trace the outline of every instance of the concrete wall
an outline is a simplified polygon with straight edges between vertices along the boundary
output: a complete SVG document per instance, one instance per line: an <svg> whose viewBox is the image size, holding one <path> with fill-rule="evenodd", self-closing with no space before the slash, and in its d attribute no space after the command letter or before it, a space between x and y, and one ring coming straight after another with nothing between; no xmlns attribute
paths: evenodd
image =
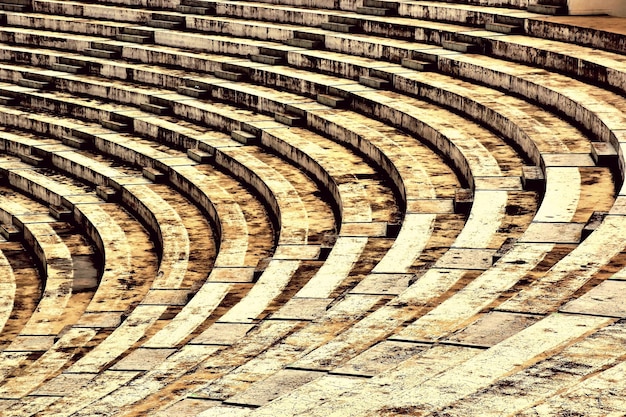
<svg viewBox="0 0 626 417"><path fill-rule="evenodd" d="M626 0L568 0L569 14L574 15L603 14L609 14L609 15L626 17Z"/></svg>

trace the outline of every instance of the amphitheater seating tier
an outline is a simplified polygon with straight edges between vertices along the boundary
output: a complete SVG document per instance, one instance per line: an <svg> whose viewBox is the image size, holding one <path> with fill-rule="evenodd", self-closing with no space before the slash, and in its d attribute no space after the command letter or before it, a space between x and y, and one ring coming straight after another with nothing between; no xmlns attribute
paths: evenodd
<svg viewBox="0 0 626 417"><path fill-rule="evenodd" d="M4 0L0 4L0 286L0 414L15 416L205 416L622 415L626 409L615 382L623 372L623 287L626 268L623 181L625 177L626 85L622 20L565 16L568 7L561 0L357 1L268 0L256 2L221 0L106 1Z"/></svg>

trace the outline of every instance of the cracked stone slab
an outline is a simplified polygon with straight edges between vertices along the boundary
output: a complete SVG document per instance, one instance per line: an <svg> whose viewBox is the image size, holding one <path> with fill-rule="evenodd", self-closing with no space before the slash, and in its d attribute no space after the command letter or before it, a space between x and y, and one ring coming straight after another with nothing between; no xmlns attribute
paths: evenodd
<svg viewBox="0 0 626 417"><path fill-rule="evenodd" d="M358 376L371 377L381 373L395 366L417 354L431 347L431 344L423 344L410 342L392 341L382 341L349 361L342 366L334 369L331 373Z"/></svg>
<svg viewBox="0 0 626 417"><path fill-rule="evenodd" d="M121 317L124 312L87 312L81 316L75 327L101 328L113 328L119 326L121 322Z"/></svg>
<svg viewBox="0 0 626 417"><path fill-rule="evenodd" d="M10 345L5 351L10 352L33 351L46 351L50 349L54 344L54 340L55 336L51 335L30 335L24 336L20 335L15 338Z"/></svg>
<svg viewBox="0 0 626 417"><path fill-rule="evenodd" d="M193 415L197 415L202 412L207 410L207 409L215 407L221 404L222 402L203 399L186 398L161 411L151 414L154 417L190 416Z"/></svg>
<svg viewBox="0 0 626 417"><path fill-rule="evenodd" d="M255 383L242 393L228 399L225 403L253 406L261 406L284 394L289 392L326 374L325 373L313 371L290 369L284 369L263 380L259 381Z"/></svg>
<svg viewBox="0 0 626 417"><path fill-rule="evenodd" d="M316 245L279 245L276 250L274 254L273 259L280 260L318 260L320 253L320 247Z"/></svg>
<svg viewBox="0 0 626 417"><path fill-rule="evenodd" d="M255 267L219 267L217 268L213 268L210 274L208 281L211 282L244 283L250 283L254 281L254 277Z"/></svg>
<svg viewBox="0 0 626 417"><path fill-rule="evenodd" d="M255 325L247 323L214 323L211 327L193 340L192 343L197 344L222 345L231 345L237 342L245 336Z"/></svg>
<svg viewBox="0 0 626 417"><path fill-rule="evenodd" d="M369 237L382 237L386 236L387 230L387 222L373 222L369 223L365 222L366 223L343 223L340 233L341 236Z"/></svg>
<svg viewBox="0 0 626 417"><path fill-rule="evenodd" d="M596 166L590 154L542 154L543 161L546 167L591 167Z"/></svg>
<svg viewBox="0 0 626 417"><path fill-rule="evenodd" d="M413 200L407 200L407 213L422 213L445 214L450 214L454 213L454 199L417 199Z"/></svg>
<svg viewBox="0 0 626 417"><path fill-rule="evenodd" d="M456 248L452 248L442 255L435 265L439 268L459 269L484 270L488 269L492 266L493 256L497 251L489 249L478 249Z"/></svg>
<svg viewBox="0 0 626 417"><path fill-rule="evenodd" d="M79 374L63 373L48 381L38 389L31 393L31 395L38 396L63 396L80 386L85 385L98 374L91 374L87 373Z"/></svg>
<svg viewBox="0 0 626 417"><path fill-rule="evenodd" d="M372 273L367 276L354 288L350 292L354 294L393 295L398 295L409 287L411 281L415 278L414 274Z"/></svg>
<svg viewBox="0 0 626 417"><path fill-rule="evenodd" d="M174 353L177 349L152 349L140 348L133 351L110 368L112 370L135 371L147 371L152 369L164 361L168 357Z"/></svg>
<svg viewBox="0 0 626 417"><path fill-rule="evenodd" d="M467 345L490 347L495 345L538 321L542 316L525 314L493 311L481 317L473 323L453 335L447 339L448 341Z"/></svg>
<svg viewBox="0 0 626 417"><path fill-rule="evenodd" d="M153 289L148 292L140 304L149 305L160 305L183 306L188 303L188 297L190 293L188 290L178 289Z"/></svg>
<svg viewBox="0 0 626 417"><path fill-rule="evenodd" d="M329 298L292 298L279 310L271 316L274 319L297 320L313 320L324 314L333 299Z"/></svg>
<svg viewBox="0 0 626 417"><path fill-rule="evenodd" d="M530 224L522 237L518 241L521 243L544 243L567 244L576 244L580 243L583 228L586 225L582 223L551 223L535 222Z"/></svg>
<svg viewBox="0 0 626 417"><path fill-rule="evenodd" d="M603 282L578 298L569 302L560 310L564 312L595 315L626 318L626 281L612 280L608 280Z"/></svg>

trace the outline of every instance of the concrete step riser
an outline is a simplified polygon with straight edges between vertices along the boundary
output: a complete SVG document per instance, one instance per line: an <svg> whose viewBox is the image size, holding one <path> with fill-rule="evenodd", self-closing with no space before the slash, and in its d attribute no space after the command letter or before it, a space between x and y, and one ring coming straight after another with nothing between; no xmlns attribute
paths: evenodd
<svg viewBox="0 0 626 417"><path fill-rule="evenodd" d="M396 11L391 9L384 8L368 7L358 7L356 11L361 14L376 16L392 16L396 14Z"/></svg>
<svg viewBox="0 0 626 417"><path fill-rule="evenodd" d="M395 10L397 10L399 6L399 2L392 2L377 0L364 0L363 4L365 7L384 8Z"/></svg>
<svg viewBox="0 0 626 417"><path fill-rule="evenodd" d="M341 23L327 22L329 23L322 23L321 27L326 30L344 33L355 33L358 31L358 27L356 25Z"/></svg>
<svg viewBox="0 0 626 417"><path fill-rule="evenodd" d="M563 6L544 5L538 4L533 5L529 5L528 10L529 11L534 13L550 15L567 15L568 11L567 7Z"/></svg>

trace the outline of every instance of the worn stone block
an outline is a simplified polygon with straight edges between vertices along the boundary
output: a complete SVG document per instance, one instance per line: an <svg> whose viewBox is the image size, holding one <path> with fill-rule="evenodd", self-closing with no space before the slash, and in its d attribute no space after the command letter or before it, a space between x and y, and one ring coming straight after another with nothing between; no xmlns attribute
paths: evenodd
<svg viewBox="0 0 626 417"><path fill-rule="evenodd" d="M534 166L522 166L522 184L525 190L532 191L539 191L545 188L545 177L543 171L540 167Z"/></svg>
<svg viewBox="0 0 626 417"><path fill-rule="evenodd" d="M257 144L258 140L257 135L241 130L236 130L231 132L231 138L236 141L244 145L253 145Z"/></svg>
<svg viewBox="0 0 626 417"><path fill-rule="evenodd" d="M200 163L209 163L212 159L214 155L208 152L197 149L188 149L187 152L188 157L194 161Z"/></svg>
<svg viewBox="0 0 626 417"><path fill-rule="evenodd" d="M281 113L275 113L275 120L280 123L290 126L294 127L295 126L301 126L303 123L303 119L299 116Z"/></svg>
<svg viewBox="0 0 626 417"><path fill-rule="evenodd" d="M609 143L605 142L591 142L591 154L594 161L598 166L615 167L618 163L618 154L614 146Z"/></svg>

